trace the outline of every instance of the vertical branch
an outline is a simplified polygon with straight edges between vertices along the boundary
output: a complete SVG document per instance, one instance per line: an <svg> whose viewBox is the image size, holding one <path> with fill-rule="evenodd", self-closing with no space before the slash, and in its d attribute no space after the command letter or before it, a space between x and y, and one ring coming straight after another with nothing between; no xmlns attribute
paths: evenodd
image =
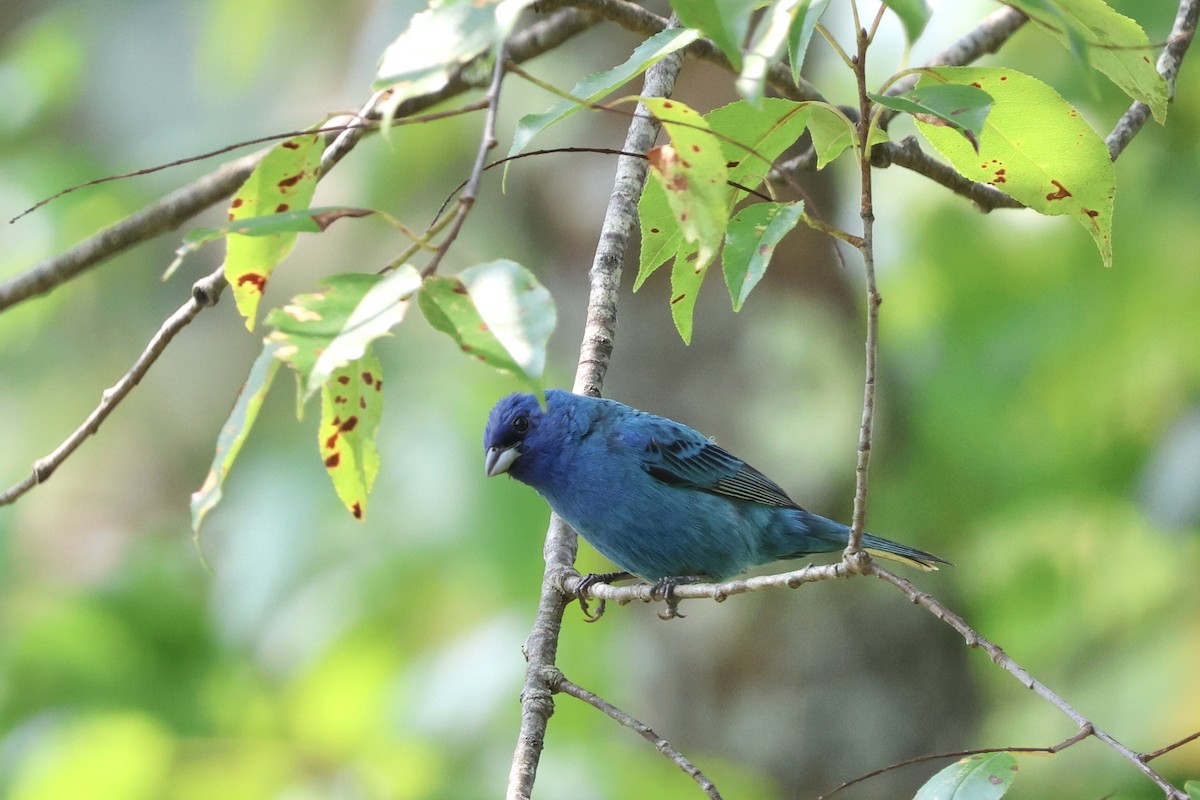
<svg viewBox="0 0 1200 800"><path fill-rule="evenodd" d="M871 102L867 94L866 77L866 57L871 35L859 22L855 13L857 50L853 62L859 101L857 128L861 186L860 215L862 222L862 242L860 246L865 270L867 309L867 323L863 406L856 460L856 483L851 531L844 555L851 567L857 569L863 565L865 558L861 553L861 537L865 523L867 507L868 473L872 442L877 364L878 308L882 301L877 288L873 252L873 215L872 172L869 138L872 123Z"/></svg>
<svg viewBox="0 0 1200 800"><path fill-rule="evenodd" d="M549 718L553 712L553 690L547 678L556 662L558 641L567 598L561 582L572 572L578 544L576 534L556 516L552 514L544 548L546 564L536 618L524 649L529 666L521 696L521 723L506 795L509 800L528 800L532 791ZM637 203L648 173L648 161L623 155L618 161L615 180L589 277L590 285L586 323L573 390L580 394L599 395L612 352L616 328L617 296L626 249L637 218ZM647 70L642 96L670 96L682 62L682 53L671 54ZM630 126L622 150L633 153L646 153L654 143L659 130L658 121L639 104Z"/></svg>

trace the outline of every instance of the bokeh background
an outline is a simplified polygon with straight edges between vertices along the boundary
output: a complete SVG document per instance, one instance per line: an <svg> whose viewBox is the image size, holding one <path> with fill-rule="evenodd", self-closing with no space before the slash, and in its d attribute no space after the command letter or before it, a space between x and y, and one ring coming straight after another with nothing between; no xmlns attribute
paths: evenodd
<svg viewBox="0 0 1200 800"><path fill-rule="evenodd" d="M203 481L217 435L258 347L227 298L188 328L100 432L43 485L0 513L0 796L23 799L475 798L502 792L518 726L523 644L537 603L547 509L530 489L483 477L479 439L488 408L516 383L473 363L414 313L378 350L386 374L383 465L364 525L343 512L315 450L316 410L297 422L289 381L279 380L201 539L207 572L190 537L188 495ZM1167 127L1150 124L1119 161L1114 269L1103 269L1086 233L1073 222L1005 211L983 217L962 201L900 169L876 173L882 325L880 402L870 510L871 529L940 554L959 566L915 578L1094 720L1137 750L1153 750L1200 728L1200 224L1200 56L1191 55ZM688 618L664 624L649 606L614 608L595 626L567 610L560 663L567 675L650 724L697 762L730 798L807 798L895 760L964 747L1050 745L1074 733L1072 724L883 583L856 580L684 606ZM412 2L285 3L281 0L132 0L104 3L0 1L0 209L6 218L65 186L300 127L364 102L378 55L418 7ZM862 376L861 265L806 231L788 241L743 312L734 316L715 272L701 299L691 348L673 333L664 273L633 296L628 268L607 395L689 422L749 459L814 511L849 518ZM0 314L0 482L15 483L83 419L199 277L220 263L220 245L193 256L170 282L159 281L183 231L140 245L53 292ZM609 157L576 153L515 164L504 196L492 177L445 269L505 256L529 265L556 296L560 320L548 363L552 385L571 385L589 266L614 165ZM467 172L482 120L472 115L365 141L319 188L315 204L373 205L420 227ZM567 697L553 716L536 793L545 798L695 797L695 786L642 740ZM215 166L211 161L76 192L0 231L0 279L11 277ZM377 220L349 220L302 241L268 288L269 307L337 272L379 269L404 246ZM1161 797L1130 765L1093 740L1053 758L1024 758L1012 797ZM1025 30L995 59L1050 81L1104 133L1128 103L1034 30ZM605 25L531 66L561 86L624 60L637 38ZM805 183L810 203L825 217L852 228L857 209L854 170L837 166ZM942 4L911 60L920 63L997 6L977 1ZM543 143L619 147L626 121L614 115L581 115L545 136ZM733 99L727 75L691 64L678 95L703 110ZM906 797L936 768L928 765L895 772L844 793L845 798ZM808 70L831 98L849 99L850 77L818 42ZM1174 14L1170 0L1116 1L1161 42ZM506 86L501 132L550 98L512 78ZM1154 762L1171 779L1200 778L1200 744ZM878 80L903 57L897 24L889 20L874 58ZM837 2L827 24L846 38L847 18ZM585 545L580 569L603 570L607 564Z"/></svg>

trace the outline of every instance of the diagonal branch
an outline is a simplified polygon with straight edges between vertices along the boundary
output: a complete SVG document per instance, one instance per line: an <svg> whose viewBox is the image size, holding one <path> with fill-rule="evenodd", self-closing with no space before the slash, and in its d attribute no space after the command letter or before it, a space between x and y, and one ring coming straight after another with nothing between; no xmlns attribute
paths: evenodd
<svg viewBox="0 0 1200 800"><path fill-rule="evenodd" d="M898 588L915 604L920 606L962 635L967 645L983 649L995 664L1008 672L1024 686L1057 708L1080 728L1090 730L1091 734L1131 763L1163 790L1168 800L1187 800L1187 796L1148 765L1146 756L1135 752L1098 727L1051 689L1035 678L994 643L982 636L960 617L931 595L918 589L911 582L873 564L870 573Z"/></svg>
<svg viewBox="0 0 1200 800"><path fill-rule="evenodd" d="M628 714L594 693L587 690L570 681L558 669L554 669L546 675L552 691L564 693L590 705L613 719L623 726L632 730L654 745L656 749L692 778L706 795L713 800L723 800L717 788L692 762L646 724Z"/></svg>
<svg viewBox="0 0 1200 800"><path fill-rule="evenodd" d="M524 649L529 664L521 697L521 722L506 794L507 800L528 800L533 789L549 717L553 712L553 698L546 671L555 665L563 615L568 599L563 582L572 574L577 547L577 535L556 516L552 515L544 546L546 564L535 622ZM589 276L590 285L587 316L574 387L576 393L599 395L612 353L616 327L617 298L624 255L636 223L637 204L648 173L648 162L641 158L622 156L618 160L615 180ZM648 69L641 94L645 96L669 96L682 62L682 54L674 52ZM639 104L621 150L644 154L653 144L659 129L658 121Z"/></svg>

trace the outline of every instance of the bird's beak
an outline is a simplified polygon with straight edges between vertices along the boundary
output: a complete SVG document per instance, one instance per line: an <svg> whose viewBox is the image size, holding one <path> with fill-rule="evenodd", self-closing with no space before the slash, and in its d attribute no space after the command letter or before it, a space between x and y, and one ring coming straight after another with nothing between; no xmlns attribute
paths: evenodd
<svg viewBox="0 0 1200 800"><path fill-rule="evenodd" d="M493 447L488 448L485 458L485 469L487 477L492 477L508 471L511 466L521 454L518 445L513 445L507 448Z"/></svg>

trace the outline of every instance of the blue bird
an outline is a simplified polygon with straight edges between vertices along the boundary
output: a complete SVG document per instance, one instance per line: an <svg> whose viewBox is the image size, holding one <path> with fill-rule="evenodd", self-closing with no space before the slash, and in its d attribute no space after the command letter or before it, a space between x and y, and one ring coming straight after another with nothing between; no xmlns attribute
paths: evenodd
<svg viewBox="0 0 1200 800"><path fill-rule="evenodd" d="M516 393L503 398L492 408L484 434L485 466L488 477L505 473L535 489L557 514L621 570L655 583L657 591L668 600L668 615L675 616L674 586L700 580L720 581L755 565L844 549L848 541L848 526L804 510L770 479L689 426L609 400L548 389L544 409L533 395ZM866 533L861 546L870 553L931 570L946 561L932 554ZM613 573L588 577L584 586L632 576Z"/></svg>

